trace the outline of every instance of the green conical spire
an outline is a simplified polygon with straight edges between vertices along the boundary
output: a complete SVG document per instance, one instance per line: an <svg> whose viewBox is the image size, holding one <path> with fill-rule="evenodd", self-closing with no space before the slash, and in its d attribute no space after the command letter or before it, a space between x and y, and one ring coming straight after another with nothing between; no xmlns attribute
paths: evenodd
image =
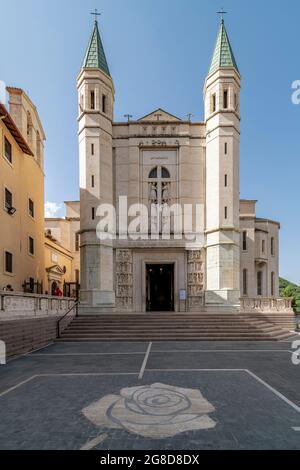
<svg viewBox="0 0 300 470"><path fill-rule="evenodd" d="M110 73L105 54L100 35L98 27L98 23L99 22L95 21L93 32L87 50L82 67L85 68L98 68L110 76Z"/></svg>
<svg viewBox="0 0 300 470"><path fill-rule="evenodd" d="M222 19L221 25L218 36L210 68L209 73L210 74L214 73L218 68L227 67L233 67L239 72L237 64L233 53L227 33L224 22Z"/></svg>

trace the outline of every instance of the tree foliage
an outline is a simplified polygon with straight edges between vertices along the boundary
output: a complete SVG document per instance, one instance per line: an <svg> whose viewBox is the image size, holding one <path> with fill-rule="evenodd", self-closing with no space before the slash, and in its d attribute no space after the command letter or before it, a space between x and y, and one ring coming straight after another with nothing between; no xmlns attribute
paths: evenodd
<svg viewBox="0 0 300 470"><path fill-rule="evenodd" d="M300 313L300 286L297 286L297 285L286 280L281 278L280 281L280 293L281 297L289 298L293 299L292 303L294 308L296 312Z"/></svg>

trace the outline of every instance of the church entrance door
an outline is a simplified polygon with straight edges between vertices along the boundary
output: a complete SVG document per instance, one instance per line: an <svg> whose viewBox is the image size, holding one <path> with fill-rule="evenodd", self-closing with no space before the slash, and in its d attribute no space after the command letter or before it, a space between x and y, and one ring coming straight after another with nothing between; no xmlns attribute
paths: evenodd
<svg viewBox="0 0 300 470"><path fill-rule="evenodd" d="M155 312L174 311L174 264L150 264L146 266L146 284L147 312Z"/></svg>

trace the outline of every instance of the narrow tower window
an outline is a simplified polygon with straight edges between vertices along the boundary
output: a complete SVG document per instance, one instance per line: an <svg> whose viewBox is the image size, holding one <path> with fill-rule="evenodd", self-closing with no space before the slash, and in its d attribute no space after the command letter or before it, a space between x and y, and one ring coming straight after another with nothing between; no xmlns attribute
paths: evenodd
<svg viewBox="0 0 300 470"><path fill-rule="evenodd" d="M102 97L102 112L105 113L106 113L106 95L103 94Z"/></svg>
<svg viewBox="0 0 300 470"><path fill-rule="evenodd" d="M237 112L238 108L238 98L236 92L234 95L234 103L235 109Z"/></svg>
<svg viewBox="0 0 300 470"><path fill-rule="evenodd" d="M247 251L247 231L243 231L243 251Z"/></svg>
<svg viewBox="0 0 300 470"><path fill-rule="evenodd" d="M275 274L273 271L271 274L271 296L274 297L275 293Z"/></svg>
<svg viewBox="0 0 300 470"><path fill-rule="evenodd" d="M216 110L216 94L213 94L211 97L211 111L213 114Z"/></svg>
<svg viewBox="0 0 300 470"><path fill-rule="evenodd" d="M94 110L95 110L95 91L91 91L90 97L91 105L91 109Z"/></svg>
<svg viewBox="0 0 300 470"><path fill-rule="evenodd" d="M224 152L226 156L228 152L228 145L226 142L224 146Z"/></svg>
<svg viewBox="0 0 300 470"><path fill-rule="evenodd" d="M94 155L94 144L91 144L91 155Z"/></svg>
<svg viewBox="0 0 300 470"><path fill-rule="evenodd" d="M96 208L92 207L92 220L95 220L95 209Z"/></svg>
<svg viewBox="0 0 300 470"><path fill-rule="evenodd" d="M257 294L258 296L262 296L263 286L263 275L262 271L259 271L257 274Z"/></svg>
<svg viewBox="0 0 300 470"><path fill-rule="evenodd" d="M75 251L77 252L79 251L80 243L80 237L79 233L76 233L75 236Z"/></svg>
<svg viewBox="0 0 300 470"><path fill-rule="evenodd" d="M265 253L265 240L262 240L262 253Z"/></svg>
<svg viewBox="0 0 300 470"><path fill-rule="evenodd" d="M38 130L36 133L36 155L38 163L41 164L41 140L40 135Z"/></svg>
<svg viewBox="0 0 300 470"><path fill-rule="evenodd" d="M228 109L228 90L225 90L223 96L223 105L224 109Z"/></svg>
<svg viewBox="0 0 300 470"><path fill-rule="evenodd" d="M225 206L224 215L225 219L229 218L228 217L228 210L227 206Z"/></svg>
<svg viewBox="0 0 300 470"><path fill-rule="evenodd" d="M224 177L225 183L225 187L229 186L228 185L228 176L229 175L225 174L225 179Z"/></svg>
<svg viewBox="0 0 300 470"><path fill-rule="evenodd" d="M32 143L32 130L33 128L31 115L29 111L27 113L27 138L29 143Z"/></svg>
<svg viewBox="0 0 300 470"><path fill-rule="evenodd" d="M91 187L94 188L94 175L92 175L91 178Z"/></svg>
<svg viewBox="0 0 300 470"><path fill-rule="evenodd" d="M275 254L275 240L273 236L271 239L271 255L274 256Z"/></svg>
<svg viewBox="0 0 300 470"><path fill-rule="evenodd" d="M247 269L244 269L243 272L243 295L246 296L248 295L248 273Z"/></svg>

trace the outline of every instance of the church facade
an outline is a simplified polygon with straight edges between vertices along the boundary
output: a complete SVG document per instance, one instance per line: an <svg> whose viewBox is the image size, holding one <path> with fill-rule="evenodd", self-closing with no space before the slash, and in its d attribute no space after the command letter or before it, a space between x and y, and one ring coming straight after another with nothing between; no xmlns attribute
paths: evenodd
<svg viewBox="0 0 300 470"><path fill-rule="evenodd" d="M218 35L210 69L204 85L204 122L193 122L179 118L162 109L158 109L135 121L115 122L113 118L115 91L96 22L78 79L79 113L80 196L81 310L86 313L168 311L180 312L225 311L239 310L242 299L277 299L279 292L279 222L256 218L255 201L240 200L240 96L241 78L223 20ZM136 220L139 205L143 208L137 235L131 237L121 228L120 219L129 226ZM99 222L110 206L116 209L116 222L113 228L109 225L101 232ZM187 231L184 217L188 211L189 221ZM164 215L173 207L168 222ZM164 223L169 229L169 237L165 236ZM99 236L99 232L108 234L106 238ZM126 211L123 204L126 199Z"/></svg>

